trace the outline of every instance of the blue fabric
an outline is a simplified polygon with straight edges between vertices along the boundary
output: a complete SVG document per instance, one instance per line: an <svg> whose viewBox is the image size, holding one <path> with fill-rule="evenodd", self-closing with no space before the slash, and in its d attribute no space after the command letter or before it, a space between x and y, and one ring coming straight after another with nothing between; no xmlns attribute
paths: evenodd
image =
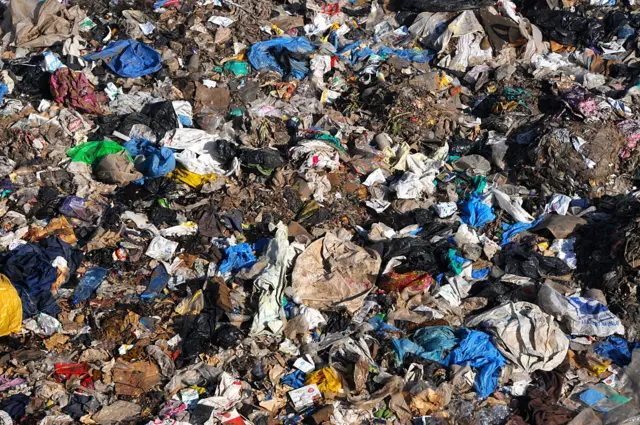
<svg viewBox="0 0 640 425"><path fill-rule="evenodd" d="M597 346L596 345L595 352L599 355L612 359L615 364L619 366L626 366L632 361L632 351L636 348L640 347L640 343L631 343L621 337L614 335L612 335L604 342Z"/></svg>
<svg viewBox="0 0 640 425"><path fill-rule="evenodd" d="M0 261L0 270L11 282L16 289L22 301L23 317L27 318L41 312L55 317L61 310L51 292L52 284L57 280L57 270L51 264L56 257L62 257L66 259L72 276L83 259L83 253L55 236L37 242L37 244L29 243L21 245L3 255Z"/></svg>
<svg viewBox="0 0 640 425"><path fill-rule="evenodd" d="M248 60L255 69L260 70L265 69L277 72L284 76L285 72L275 54L279 54L286 50L287 51L296 54L304 54L309 53L315 50L308 39L304 37L294 37L292 38L278 38L256 43L251 46L248 53ZM290 74L286 77L300 80L304 79L310 70L305 62L289 58Z"/></svg>
<svg viewBox="0 0 640 425"><path fill-rule="evenodd" d="M135 160L135 168L147 178L154 178L163 176L168 174L174 170L176 165L175 155L171 149L164 147L158 147L151 142L145 139L132 139L122 145ZM142 160L135 157L142 156Z"/></svg>
<svg viewBox="0 0 640 425"><path fill-rule="evenodd" d="M120 40L112 42L99 52L84 56L85 60L96 61L102 59L107 67L116 74L122 77L129 78L134 78L154 73L158 71L162 68L161 59L161 55L152 48L145 44L134 40Z"/></svg>
<svg viewBox="0 0 640 425"><path fill-rule="evenodd" d="M498 381L500 368L506 365L506 361L502 355L492 343L489 335L481 332L462 328L456 331L456 334L462 338L458 347L449 353L445 361L449 365L463 365L467 363L478 370L475 382L476 392L480 398L485 398L495 391Z"/></svg>
<svg viewBox="0 0 640 425"><path fill-rule="evenodd" d="M290 386L296 389L303 387L306 378L306 374L301 370L297 370L293 372L286 375L281 378L281 384Z"/></svg>
<svg viewBox="0 0 640 425"><path fill-rule="evenodd" d="M0 403L0 410L6 412L10 417L16 421L24 417L26 412L26 408L29 403L30 397L24 394L15 394L3 399Z"/></svg>
<svg viewBox="0 0 640 425"><path fill-rule="evenodd" d="M253 266L256 263L257 259L253 253L251 245L247 243L244 243L228 247L225 251L226 258L224 259L219 268L221 273L226 273L230 271L236 271Z"/></svg>
<svg viewBox="0 0 640 425"><path fill-rule="evenodd" d="M3 83L0 83L0 104L3 102L4 98L4 97L8 92L9 90L7 85Z"/></svg>
<svg viewBox="0 0 640 425"><path fill-rule="evenodd" d="M544 218L544 215L531 223L521 223L519 222L512 224L503 223L502 226L503 233L502 234L502 240L501 245L503 246L511 242L511 239L518 234L535 226Z"/></svg>
<svg viewBox="0 0 640 425"><path fill-rule="evenodd" d="M492 210L492 208L482 203L479 196L474 194L470 199L461 206L461 222L475 228L480 227L489 222L493 221L496 217Z"/></svg>
<svg viewBox="0 0 640 425"><path fill-rule="evenodd" d="M267 249L271 239L267 238L261 238L252 245L253 250L259 255L260 255Z"/></svg>

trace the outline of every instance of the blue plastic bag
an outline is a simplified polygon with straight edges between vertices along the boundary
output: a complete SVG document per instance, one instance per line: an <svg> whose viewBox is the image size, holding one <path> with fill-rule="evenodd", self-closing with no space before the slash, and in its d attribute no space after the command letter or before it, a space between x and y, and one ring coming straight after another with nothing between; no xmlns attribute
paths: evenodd
<svg viewBox="0 0 640 425"><path fill-rule="evenodd" d="M473 195L470 199L461 206L461 222L475 228L480 227L489 222L493 221L496 217L492 210L492 208L482 203L478 195Z"/></svg>
<svg viewBox="0 0 640 425"><path fill-rule="evenodd" d="M226 273L230 271L235 271L251 267L256 263L257 259L253 253L251 245L247 243L244 243L228 247L225 251L226 257L220 265L219 270L222 273Z"/></svg>
<svg viewBox="0 0 640 425"><path fill-rule="evenodd" d="M445 353L455 347L459 341L454 332L453 328L449 326L434 326L422 328L418 330L413 337L414 341L407 339L393 339L392 341L396 352L401 362L407 353L409 353L447 365L445 362Z"/></svg>
<svg viewBox="0 0 640 425"><path fill-rule="evenodd" d="M284 76L285 71L280 64L275 55L281 53L285 50L292 53L305 54L315 51L309 40L303 37L294 37L292 38L278 38L253 44L250 48L248 54L248 60L255 69L259 70L266 69L278 72ZM301 80L308 74L309 69L306 63L289 57L290 74L286 77Z"/></svg>
<svg viewBox="0 0 640 425"><path fill-rule="evenodd" d="M451 326L434 326L423 328L417 331L413 338L416 342L406 339L392 339L393 345L401 361L408 352L441 363L445 366L470 364L471 367L478 369L475 385L479 398L485 398L495 391L498 381L500 368L506 365L505 359L491 341L490 336L482 332L462 328L454 330Z"/></svg>
<svg viewBox="0 0 640 425"><path fill-rule="evenodd" d="M503 246L509 243L513 237L520 233L533 227L537 225L545 216L543 215L536 220L530 223L524 223L518 222L511 224L503 223L502 226L503 232L501 245Z"/></svg>
<svg viewBox="0 0 640 425"><path fill-rule="evenodd" d="M406 338L398 339L393 338L392 341L395 352L396 351L399 361L403 361L406 354L412 354L420 356L424 358L430 358L428 353L419 345L412 341Z"/></svg>
<svg viewBox="0 0 640 425"><path fill-rule="evenodd" d="M378 334L383 335L387 333L396 332L400 332L399 329L387 323L380 317L376 316L368 320L368 323L376 330Z"/></svg>
<svg viewBox="0 0 640 425"><path fill-rule="evenodd" d="M174 170L176 165L175 155L171 149L164 147L158 147L148 140L144 139L132 139L122 145L135 160L135 168L147 178L154 178L163 176L168 174Z"/></svg>
<svg viewBox="0 0 640 425"><path fill-rule="evenodd" d="M631 343L619 336L611 335L613 336L608 337L607 341L602 343L595 348L595 352L599 355L612 359L615 364L619 366L626 366L632 361L632 351L636 348L640 346L640 343Z"/></svg>
<svg viewBox="0 0 640 425"><path fill-rule="evenodd" d="M4 97L8 92L9 90L7 85L3 83L0 83L0 104L3 102L4 98Z"/></svg>
<svg viewBox="0 0 640 425"><path fill-rule="evenodd" d="M450 352L445 361L447 365L462 365L469 363L471 367L478 369L478 373L475 382L476 391L480 398L485 398L495 391L498 381L500 368L507 364L503 356L493 344L489 335L482 332L462 328L456 331L456 335L462 338L460 343L454 350Z"/></svg>
<svg viewBox="0 0 640 425"><path fill-rule="evenodd" d="M145 44L134 40L120 40L112 42L108 45L102 51L84 56L85 60L96 61L102 59L107 67L116 74L122 77L129 78L135 78L157 72L162 68L161 59L161 55L152 48Z"/></svg>
<svg viewBox="0 0 640 425"><path fill-rule="evenodd" d="M458 341L453 329L449 326L432 326L419 329L415 334L413 338L415 342L421 346L425 350L425 354L422 357L437 361L441 363L445 363L445 353L452 349L457 345Z"/></svg>
<svg viewBox="0 0 640 425"><path fill-rule="evenodd" d="M286 375L281 378L281 384L290 386L295 389L303 387L306 377L306 373L300 370L297 370L293 372Z"/></svg>
<svg viewBox="0 0 640 425"><path fill-rule="evenodd" d="M491 270L491 268L489 267L484 267L486 268L478 269L472 269L472 279L482 279L486 278Z"/></svg>
<svg viewBox="0 0 640 425"><path fill-rule="evenodd" d="M407 49L399 49L391 48L386 46L382 46L378 52L379 55L396 56L400 58L410 62L423 63L429 63L434 56L434 52L429 50Z"/></svg>

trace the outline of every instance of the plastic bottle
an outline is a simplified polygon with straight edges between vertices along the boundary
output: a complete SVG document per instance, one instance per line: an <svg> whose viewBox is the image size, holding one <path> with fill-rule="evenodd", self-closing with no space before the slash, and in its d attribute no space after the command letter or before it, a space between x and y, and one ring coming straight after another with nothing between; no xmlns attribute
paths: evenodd
<svg viewBox="0 0 640 425"><path fill-rule="evenodd" d="M75 289L72 303L75 305L91 297L91 295L101 284L109 271L107 269L100 267L94 267L87 271Z"/></svg>
<svg viewBox="0 0 640 425"><path fill-rule="evenodd" d="M167 285L170 279L170 276L163 265L159 264L153 271L151 277L150 282L148 286L145 290L140 296L143 300L151 301L162 292Z"/></svg>

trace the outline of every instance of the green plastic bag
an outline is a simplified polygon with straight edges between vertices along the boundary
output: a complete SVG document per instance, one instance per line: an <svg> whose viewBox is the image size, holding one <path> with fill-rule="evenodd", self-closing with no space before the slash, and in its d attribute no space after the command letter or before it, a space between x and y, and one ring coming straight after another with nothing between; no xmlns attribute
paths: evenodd
<svg viewBox="0 0 640 425"><path fill-rule="evenodd" d="M240 77L248 75L250 70L248 62L233 60L225 63L224 65L224 69L234 74L235 77Z"/></svg>
<svg viewBox="0 0 640 425"><path fill-rule="evenodd" d="M91 165L108 155L117 153L126 149L116 142L110 141L93 141L91 142L87 142L69 149L66 154L72 159L72 162L84 162Z"/></svg>

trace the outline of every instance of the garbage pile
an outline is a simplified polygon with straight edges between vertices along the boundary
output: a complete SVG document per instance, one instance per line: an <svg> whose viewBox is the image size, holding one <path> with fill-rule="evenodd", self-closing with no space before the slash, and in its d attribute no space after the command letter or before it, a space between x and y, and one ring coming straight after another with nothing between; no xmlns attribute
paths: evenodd
<svg viewBox="0 0 640 425"><path fill-rule="evenodd" d="M640 167L640 13L634 0L158 0L1 0L3 17L0 63L0 424L292 425L296 424L541 425L631 424L640 421Z"/></svg>

